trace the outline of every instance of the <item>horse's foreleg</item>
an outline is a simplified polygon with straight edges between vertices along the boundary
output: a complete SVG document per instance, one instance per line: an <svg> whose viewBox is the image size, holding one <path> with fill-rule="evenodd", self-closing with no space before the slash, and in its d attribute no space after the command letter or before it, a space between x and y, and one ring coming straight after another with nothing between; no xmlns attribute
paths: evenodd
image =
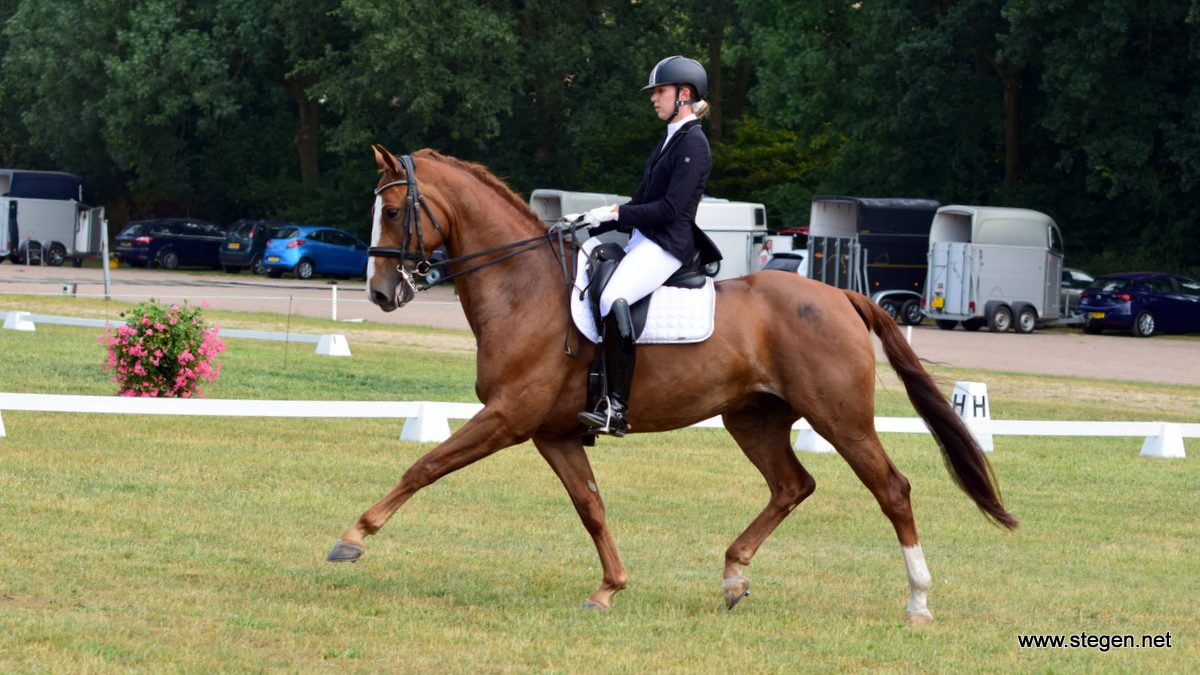
<svg viewBox="0 0 1200 675"><path fill-rule="evenodd" d="M731 609L749 593L749 583L742 573L759 547L788 514L815 490L815 480L800 464L791 448L790 429L797 415L781 400L772 398L759 401L723 416L724 424L749 459L763 475L771 494L768 504L726 551L723 580L723 591L727 607Z"/></svg>
<svg viewBox="0 0 1200 675"><path fill-rule="evenodd" d="M413 494L444 476L502 449L521 442L527 439L506 427L503 415L485 407L448 439L423 456L406 471L397 485L381 500L365 511L351 527L345 531L327 557L330 562L354 562L362 555L364 538L377 532Z"/></svg>
<svg viewBox="0 0 1200 675"><path fill-rule="evenodd" d="M566 438L544 438L535 436L532 441L564 485L586 529L592 537L600 558L603 571L601 586L584 601L583 607L609 609L611 597L626 586L627 574L606 523L604 506L589 461L578 437Z"/></svg>

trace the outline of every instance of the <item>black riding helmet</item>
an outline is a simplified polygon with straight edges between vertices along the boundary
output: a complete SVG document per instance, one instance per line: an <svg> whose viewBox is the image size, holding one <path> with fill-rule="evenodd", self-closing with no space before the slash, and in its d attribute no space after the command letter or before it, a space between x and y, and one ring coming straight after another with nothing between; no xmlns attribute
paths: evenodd
<svg viewBox="0 0 1200 675"><path fill-rule="evenodd" d="M647 85L642 90L652 89L657 86L666 84L683 85L689 85L694 89L697 100L703 99L707 93L707 77L706 70L698 61L678 55L674 55L661 60L650 72Z"/></svg>

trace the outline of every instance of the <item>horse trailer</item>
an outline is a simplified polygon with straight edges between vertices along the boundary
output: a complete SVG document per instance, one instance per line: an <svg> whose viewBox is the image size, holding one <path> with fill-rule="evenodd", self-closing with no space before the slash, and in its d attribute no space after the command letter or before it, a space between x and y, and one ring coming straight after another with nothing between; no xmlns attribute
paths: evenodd
<svg viewBox="0 0 1200 675"><path fill-rule="evenodd" d="M1079 323L1078 317L1070 316L1063 300L1061 281L1064 254L1060 230L1050 216L1033 210L995 207L948 205L938 209L930 229L928 254L929 264L922 311L942 329L952 329L960 323L967 330L977 330L986 324L992 331L1003 332L1013 328L1018 332L1029 333L1038 327Z"/></svg>
<svg viewBox="0 0 1200 675"><path fill-rule="evenodd" d="M919 324L923 318L921 311L922 288L925 281L930 225L939 204L933 200L892 198L864 198L844 196L817 196L812 199L808 236L809 277L836 287L856 291L869 296L897 321L909 325Z"/></svg>
<svg viewBox="0 0 1200 675"><path fill-rule="evenodd" d="M698 206L695 220L700 229L704 231L720 250L723 260L706 267L706 273L718 280L743 276L758 270L758 253L767 237L765 206L759 203L737 202L704 196ZM576 192L553 189L536 189L531 193L529 203L541 220L549 226L566 214L584 212L592 208L608 205L619 205L630 201L630 196L599 193ZM619 232L601 235L606 238L620 238Z"/></svg>
<svg viewBox="0 0 1200 675"><path fill-rule="evenodd" d="M90 207L82 203L83 195L82 181L71 173L0 169L0 218L4 218L4 225L0 229L0 261L7 257L15 263L61 265L70 257L78 268L85 256L95 255L100 251L103 227L104 209Z"/></svg>

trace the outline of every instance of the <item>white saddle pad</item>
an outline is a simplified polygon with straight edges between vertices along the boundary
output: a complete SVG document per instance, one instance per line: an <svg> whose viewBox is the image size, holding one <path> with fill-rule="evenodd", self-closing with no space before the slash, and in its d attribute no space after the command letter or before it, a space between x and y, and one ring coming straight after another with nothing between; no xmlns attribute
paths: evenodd
<svg viewBox="0 0 1200 675"><path fill-rule="evenodd" d="M703 288L691 289L672 287L660 287L651 296L645 328L637 341L638 344L681 344L701 342L711 337L714 328L715 296L714 281L708 277ZM587 256L596 240L592 239L585 243L579 255L575 288L571 295L571 313L576 326L587 339L595 344L598 340L590 299L580 290L588 288Z"/></svg>

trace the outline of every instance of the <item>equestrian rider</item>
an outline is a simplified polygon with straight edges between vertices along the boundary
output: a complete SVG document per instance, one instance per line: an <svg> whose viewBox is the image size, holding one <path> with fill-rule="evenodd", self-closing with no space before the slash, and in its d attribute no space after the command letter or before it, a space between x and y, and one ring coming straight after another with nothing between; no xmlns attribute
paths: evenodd
<svg viewBox="0 0 1200 675"><path fill-rule="evenodd" d="M666 136L655 147L647 163L641 184L628 203L592 209L584 217L594 236L613 229L631 234L625 255L601 295L598 306L604 323L600 343L608 395L596 410L582 411L577 417L592 433L622 436L629 428L626 412L634 365L634 334L629 306L652 293L685 263L694 263L699 249L701 265L720 259L718 250L695 223L696 211L710 174L711 156L709 144L697 118L707 113L707 74L700 62L681 56L671 56L660 61L649 74L649 82L642 90L652 90L650 100L658 117L667 123Z"/></svg>

